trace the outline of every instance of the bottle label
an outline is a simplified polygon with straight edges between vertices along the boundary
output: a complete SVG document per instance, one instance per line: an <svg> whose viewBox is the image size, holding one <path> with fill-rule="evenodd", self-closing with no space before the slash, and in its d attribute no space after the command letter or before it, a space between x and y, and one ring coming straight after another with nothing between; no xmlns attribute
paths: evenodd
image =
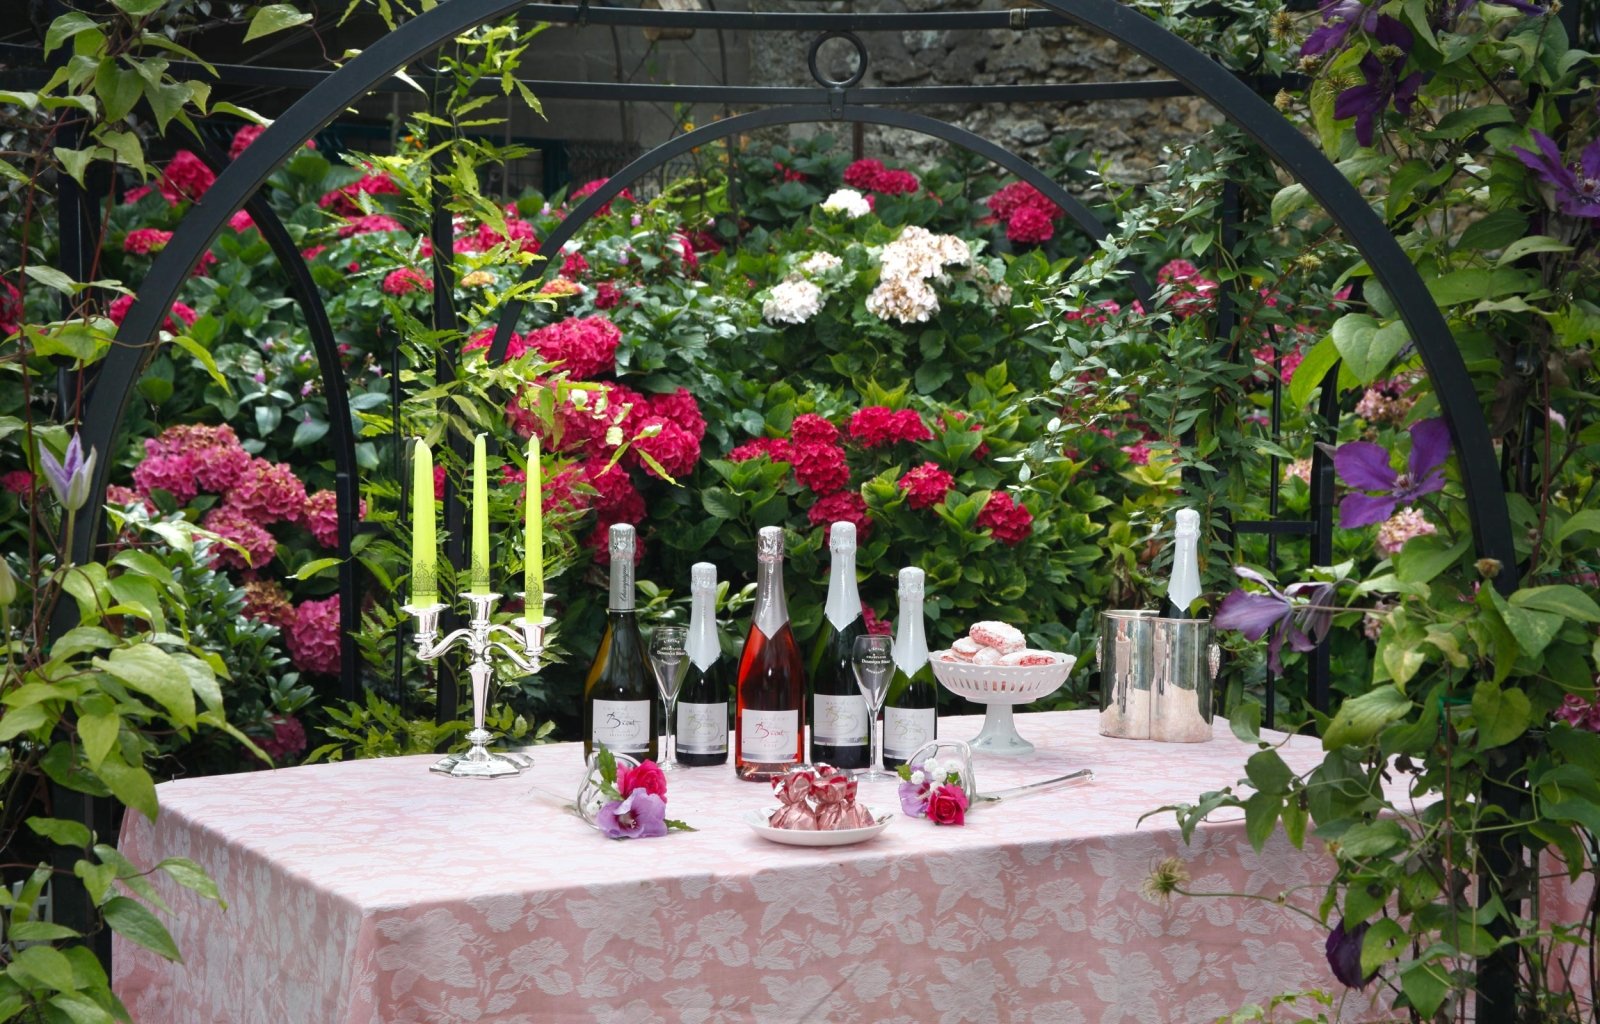
<svg viewBox="0 0 1600 1024"><path fill-rule="evenodd" d="M727 702L705 704L679 703L676 712L676 749L678 753L701 755L725 754L728 749L727 733L728 729Z"/></svg>
<svg viewBox="0 0 1600 1024"><path fill-rule="evenodd" d="M799 720L799 712L795 710L768 710L742 709L741 714L740 743L740 759L747 762L766 763L795 763L797 759Z"/></svg>
<svg viewBox="0 0 1600 1024"><path fill-rule="evenodd" d="M910 709L885 707L883 748L886 756L902 760L906 759L920 747L936 738L936 711L931 708L916 708Z"/></svg>
<svg viewBox="0 0 1600 1024"><path fill-rule="evenodd" d="M845 696L819 693L814 696L814 716L812 722L812 743L833 746L865 746L868 742L868 712L865 700L861 695Z"/></svg>
<svg viewBox="0 0 1600 1024"><path fill-rule="evenodd" d="M649 748L652 706L650 701L617 701L596 699L593 704L593 743L615 752L634 754L647 753Z"/></svg>

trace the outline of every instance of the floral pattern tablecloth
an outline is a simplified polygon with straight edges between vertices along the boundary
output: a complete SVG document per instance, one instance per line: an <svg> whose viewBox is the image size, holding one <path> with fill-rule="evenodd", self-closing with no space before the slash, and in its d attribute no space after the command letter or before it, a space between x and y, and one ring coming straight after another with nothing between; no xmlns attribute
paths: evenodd
<svg viewBox="0 0 1600 1024"><path fill-rule="evenodd" d="M227 910L174 890L172 932L187 961L179 966L119 941L114 956L116 988L140 1024L397 1024L452 1021L548 1024L1040 1024L1200 1022L1290 989L1339 989L1326 968L1320 927L1267 901L1230 897L1176 898L1165 905L1142 891L1153 864L1181 856L1197 890L1273 895L1285 891L1314 907L1328 863L1275 835L1258 855L1245 840L1241 821L1207 826L1183 845L1169 812L1138 820L1153 808L1240 780L1249 751L1220 721L1213 742L1183 746L1100 738L1092 711L1018 716L1019 730L1040 749L1024 759L979 758L979 788L992 790L1091 767L1093 784L975 810L962 828L898 817L878 840L842 849L797 849L762 841L739 818L770 801L764 787L736 780L730 767L673 774L668 809L701 831L642 841L608 842L565 809L581 773L581 747L569 744L535 748L536 766L524 777L480 782L429 774L429 758L395 758L172 782L161 786L158 824L129 814L121 847L137 863L177 855L196 859L219 882ZM1315 740L1293 739L1283 753L1295 768L1320 759ZM979 719L942 720L943 737L971 737ZM880 786L868 802L894 808L893 785ZM1338 1010L1346 1018L1371 1012L1359 995Z"/></svg>

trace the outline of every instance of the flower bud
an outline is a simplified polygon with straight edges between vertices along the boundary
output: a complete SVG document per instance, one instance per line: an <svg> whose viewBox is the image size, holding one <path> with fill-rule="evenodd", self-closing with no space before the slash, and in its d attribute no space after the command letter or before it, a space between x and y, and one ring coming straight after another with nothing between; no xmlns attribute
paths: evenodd
<svg viewBox="0 0 1600 1024"><path fill-rule="evenodd" d="M1475 563L1475 567L1482 576L1488 579L1493 579L1498 576L1502 568L1502 563L1497 559L1485 557L1478 559Z"/></svg>
<svg viewBox="0 0 1600 1024"><path fill-rule="evenodd" d="M15 602L17 594L17 582L8 563L4 557L0 557L0 608L8 607Z"/></svg>

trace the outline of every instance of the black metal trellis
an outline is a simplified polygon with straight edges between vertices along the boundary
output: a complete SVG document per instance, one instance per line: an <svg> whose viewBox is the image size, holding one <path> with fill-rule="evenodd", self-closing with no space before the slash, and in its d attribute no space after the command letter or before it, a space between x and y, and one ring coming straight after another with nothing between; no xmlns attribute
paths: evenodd
<svg viewBox="0 0 1600 1024"><path fill-rule="evenodd" d="M1121 43L1173 77L1165 80L1032 86L864 87L852 82L793 88L550 82L527 83L543 99L583 98L758 105L768 109L728 119L748 126L807 120L886 124L911 128L981 151L1039 188L1069 211L1080 228L1095 233L1080 203L1019 157L944 122L882 106L1008 102L1069 103L1192 95L1203 99L1243 130L1323 206L1391 296L1417 347L1451 433L1477 552L1503 566L1494 583L1505 594L1516 588L1519 574L1502 480L1478 399L1452 335L1411 262L1367 203L1325 156L1257 94L1264 81L1241 79L1139 12L1109 0L1037 0L1039 8L993 11L861 14L670 11L522 3L517 0L451 0L400 26L333 73L221 67L223 82L305 88L309 91L218 176L157 258L100 369L81 427L86 443L108 454L140 374L159 346L157 330L186 276L231 214L254 196L275 168L307 139L367 92L400 88L394 73L469 29L513 13L532 21L644 27L811 31L829 33L947 29L1025 29L1072 25ZM1331 547L1332 466L1322 457L1313 469L1313 519L1303 522L1235 523L1235 530L1311 538L1314 558L1324 558ZM571 214L547 244L560 245L629 180L689 147L729 134L712 125L667 143L637 160ZM97 463L93 493L72 553L79 562L92 559L112 458ZM332 407L344 381L335 352L329 362L320 350L333 429L350 426ZM340 479L341 554L348 555L348 525L355 520L354 476ZM1327 707L1326 654L1313 662L1312 702ZM490 357L503 354L518 309L501 316ZM435 288L437 325L454 324L445 282ZM347 635L343 690L354 691L353 645ZM452 250L437 215L432 224L436 252ZM297 253L279 254L286 264L311 284ZM1334 388L1323 388L1323 413L1336 412ZM251 211L259 226L273 223L269 210ZM355 616L355 600L346 596L344 615ZM1509 1015L1512 1008L1497 1002L1492 1011Z"/></svg>

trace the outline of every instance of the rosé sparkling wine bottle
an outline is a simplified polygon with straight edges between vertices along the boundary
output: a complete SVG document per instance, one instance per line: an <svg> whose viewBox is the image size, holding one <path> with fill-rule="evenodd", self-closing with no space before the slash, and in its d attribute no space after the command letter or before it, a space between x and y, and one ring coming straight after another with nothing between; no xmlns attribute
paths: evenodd
<svg viewBox="0 0 1600 1024"><path fill-rule="evenodd" d="M658 736L654 717L655 694L636 617L634 566L635 539L634 526L616 523L609 530L610 580L607 625L586 678L582 706L582 725L585 758L598 746L644 760L657 758Z"/></svg>
<svg viewBox="0 0 1600 1024"><path fill-rule="evenodd" d="M779 776L803 759L806 685L804 664L791 628L783 582L784 534L780 527L763 527L758 534L757 596L752 623L741 655L737 677L737 716L735 724L736 772L741 779L764 782Z"/></svg>

